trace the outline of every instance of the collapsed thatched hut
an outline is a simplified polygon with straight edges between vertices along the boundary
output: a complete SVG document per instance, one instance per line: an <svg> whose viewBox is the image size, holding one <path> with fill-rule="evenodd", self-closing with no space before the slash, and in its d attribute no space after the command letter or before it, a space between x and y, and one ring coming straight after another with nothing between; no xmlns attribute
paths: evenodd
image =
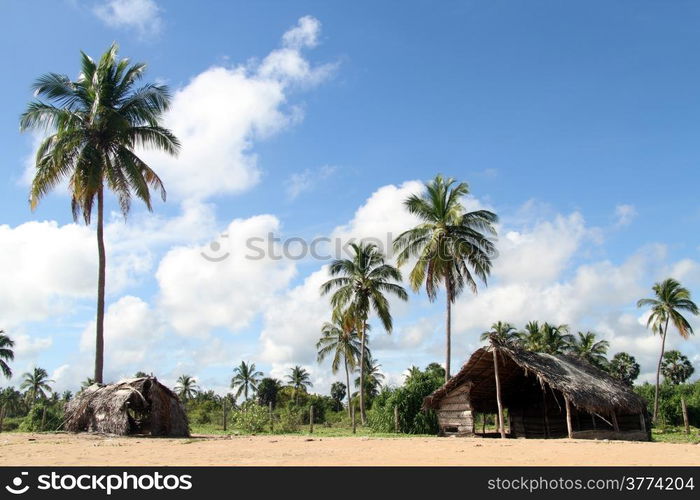
<svg viewBox="0 0 700 500"><path fill-rule="evenodd" d="M485 429L475 429L474 418L476 413L501 415L496 421L502 436L506 435L506 425L500 426L507 408L509 418L508 433L511 437L542 438L570 437L575 438L643 440L651 439L645 401L622 383L587 362L570 356L539 353L523 350L514 346L497 344L477 349L458 373L440 388L424 399L424 408L436 409L441 434L464 436L485 435Z"/></svg>
<svg viewBox="0 0 700 500"><path fill-rule="evenodd" d="M72 432L94 432L123 435L142 434L157 436L189 437L188 421L184 408L177 395L152 376L124 380L118 383L106 385L94 384L77 394L67 407L64 428Z"/></svg>

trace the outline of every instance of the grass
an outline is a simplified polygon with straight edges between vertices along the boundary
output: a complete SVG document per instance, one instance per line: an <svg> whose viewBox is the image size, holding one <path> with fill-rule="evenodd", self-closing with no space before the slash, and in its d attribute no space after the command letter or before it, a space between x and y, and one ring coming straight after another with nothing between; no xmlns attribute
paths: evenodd
<svg viewBox="0 0 700 500"><path fill-rule="evenodd" d="M690 434L685 434L684 427L661 427L652 429L652 440L657 442L678 443L683 443L700 444L700 428L690 426Z"/></svg>
<svg viewBox="0 0 700 500"><path fill-rule="evenodd" d="M436 437L432 435L422 435L395 433L383 433L375 432L368 428L364 427L358 426L354 435L352 429L347 427L328 427L321 424L314 426L313 434L310 433L308 425L300 427L298 431L294 432L271 432L268 430L256 435L266 435L270 436L281 435L315 437L364 437L387 438ZM251 435L240 430L228 428L225 432L221 426L214 424L191 424L190 428L193 435Z"/></svg>

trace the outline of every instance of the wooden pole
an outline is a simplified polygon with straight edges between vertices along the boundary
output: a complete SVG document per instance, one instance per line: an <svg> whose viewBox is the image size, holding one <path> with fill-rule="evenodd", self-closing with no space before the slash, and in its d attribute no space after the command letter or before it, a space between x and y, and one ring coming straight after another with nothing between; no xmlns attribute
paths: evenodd
<svg viewBox="0 0 700 500"><path fill-rule="evenodd" d="M592 420L593 430L597 430L597 426L596 422L595 415L592 414L591 416Z"/></svg>
<svg viewBox="0 0 700 500"><path fill-rule="evenodd" d="M310 419L309 426L310 424L309 432L312 433L313 433L314 416L314 407L315 406L311 405L309 411L309 421Z"/></svg>
<svg viewBox="0 0 700 500"><path fill-rule="evenodd" d="M570 439L574 438L573 437L573 428L572 423L571 406L568 398L566 397L565 396L566 417L568 437Z"/></svg>
<svg viewBox="0 0 700 500"><path fill-rule="evenodd" d="M546 439L550 437L549 421L548 416L548 410L546 398L546 391L543 386L542 388L543 402L543 416L545 431L545 437Z"/></svg>
<svg viewBox="0 0 700 500"><path fill-rule="evenodd" d="M687 407L685 400L683 396L681 396L681 404L683 420L684 420L685 434L689 435L690 433L689 421Z"/></svg>
<svg viewBox="0 0 700 500"><path fill-rule="evenodd" d="M615 432L619 432L620 431L618 421L615 412L613 412L611 416L612 416L612 420L613 428Z"/></svg>
<svg viewBox="0 0 700 500"><path fill-rule="evenodd" d="M40 431L43 431L45 426L46 410L46 406L43 407L43 408L41 424Z"/></svg>
<svg viewBox="0 0 700 500"><path fill-rule="evenodd" d="M355 407L354 403L351 402L351 417L352 433L356 435L356 426L355 411Z"/></svg>
<svg viewBox="0 0 700 500"><path fill-rule="evenodd" d="M399 433L399 415L398 406L394 406L394 425L395 433Z"/></svg>
<svg viewBox="0 0 700 500"><path fill-rule="evenodd" d="M270 427L270 431L273 432L274 432L274 426L273 409L273 405L271 400L269 403L269 409Z"/></svg>
<svg viewBox="0 0 700 500"><path fill-rule="evenodd" d="M644 413L640 413L640 428L642 431L642 432L646 433L646 423Z"/></svg>
<svg viewBox="0 0 700 500"><path fill-rule="evenodd" d="M2 433L3 429L4 418L5 418L6 407L4 404L0 410L0 433Z"/></svg>
<svg viewBox="0 0 700 500"><path fill-rule="evenodd" d="M492 345L493 358L494 364L494 371L496 387L496 393L498 412L498 423L501 436L502 440L506 438L504 423L503 409L502 407L500 382L498 368L498 360L496 347Z"/></svg>
<svg viewBox="0 0 700 500"><path fill-rule="evenodd" d="M225 432L227 429L227 411L226 400L225 396L222 403L223 409L223 431Z"/></svg>

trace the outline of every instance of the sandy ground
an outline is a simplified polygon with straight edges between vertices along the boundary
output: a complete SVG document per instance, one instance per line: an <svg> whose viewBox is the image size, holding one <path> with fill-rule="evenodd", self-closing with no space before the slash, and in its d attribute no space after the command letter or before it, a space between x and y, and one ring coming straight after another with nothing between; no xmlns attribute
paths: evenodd
<svg viewBox="0 0 700 500"><path fill-rule="evenodd" d="M578 440L508 440L469 438L348 438L289 436L220 437L204 436L189 439L131 438L90 435L0 433L0 465L30 466L105 465L175 466L180 465L696 465L700 465L700 445Z"/></svg>

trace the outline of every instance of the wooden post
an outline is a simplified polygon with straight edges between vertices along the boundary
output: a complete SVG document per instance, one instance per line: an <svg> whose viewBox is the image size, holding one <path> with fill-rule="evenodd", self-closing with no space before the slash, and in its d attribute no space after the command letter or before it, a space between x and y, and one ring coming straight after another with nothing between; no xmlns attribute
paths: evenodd
<svg viewBox="0 0 700 500"><path fill-rule="evenodd" d="M315 406L311 405L309 411L309 421L310 419L309 426L309 432L312 433L313 433L314 416L314 407Z"/></svg>
<svg viewBox="0 0 700 500"><path fill-rule="evenodd" d="M399 417L398 406L394 406L394 425L395 433L399 433Z"/></svg>
<svg viewBox="0 0 700 500"><path fill-rule="evenodd" d="M543 386L542 388L543 402L543 417L544 423L545 437L546 439L550 437L549 421L548 416L548 409L546 399L546 391Z"/></svg>
<svg viewBox="0 0 700 500"><path fill-rule="evenodd" d="M3 429L4 418L5 418L6 407L4 404L0 410L0 433L2 433Z"/></svg>
<svg viewBox="0 0 700 500"><path fill-rule="evenodd" d="M611 414L612 418L613 429L615 432L619 432L620 431L615 411Z"/></svg>
<svg viewBox="0 0 700 500"><path fill-rule="evenodd" d="M351 403L351 417L352 433L355 434L356 434L356 426L355 411L355 407L354 403Z"/></svg>
<svg viewBox="0 0 700 500"><path fill-rule="evenodd" d="M42 417L40 431L42 431L44 430L46 414L46 407L44 404L42 415Z"/></svg>
<svg viewBox="0 0 700 500"><path fill-rule="evenodd" d="M501 397L501 391L499 375L498 368L498 360L496 347L492 345L493 358L494 364L494 371L496 387L496 393L498 412L498 423L501 436L502 440L506 438L504 423L503 411Z"/></svg>
<svg viewBox="0 0 700 500"><path fill-rule="evenodd" d="M269 404L269 409L270 427L270 431L273 432L274 432L274 425L273 406L272 401L270 401Z"/></svg>
<svg viewBox="0 0 700 500"><path fill-rule="evenodd" d="M684 420L685 434L689 435L690 433L689 421L688 416L687 406L685 400L683 396L681 396L681 404L683 420Z"/></svg>
<svg viewBox="0 0 700 500"><path fill-rule="evenodd" d="M482 418L482 436L485 436L486 434L486 414L484 413L481 414Z"/></svg>
<svg viewBox="0 0 700 500"><path fill-rule="evenodd" d="M596 422L595 415L591 414L592 420L593 430L597 430L597 426Z"/></svg>
<svg viewBox="0 0 700 500"><path fill-rule="evenodd" d="M568 438L571 439L573 438L573 428L572 423L571 406L568 398L565 396L566 419L567 425Z"/></svg>
<svg viewBox="0 0 700 500"><path fill-rule="evenodd" d="M225 396L222 402L223 410L223 431L225 432L227 429L227 412L226 399Z"/></svg>
<svg viewBox="0 0 700 500"><path fill-rule="evenodd" d="M644 412L640 413L640 428L642 432L646 433L646 425L644 413L642 413Z"/></svg>

